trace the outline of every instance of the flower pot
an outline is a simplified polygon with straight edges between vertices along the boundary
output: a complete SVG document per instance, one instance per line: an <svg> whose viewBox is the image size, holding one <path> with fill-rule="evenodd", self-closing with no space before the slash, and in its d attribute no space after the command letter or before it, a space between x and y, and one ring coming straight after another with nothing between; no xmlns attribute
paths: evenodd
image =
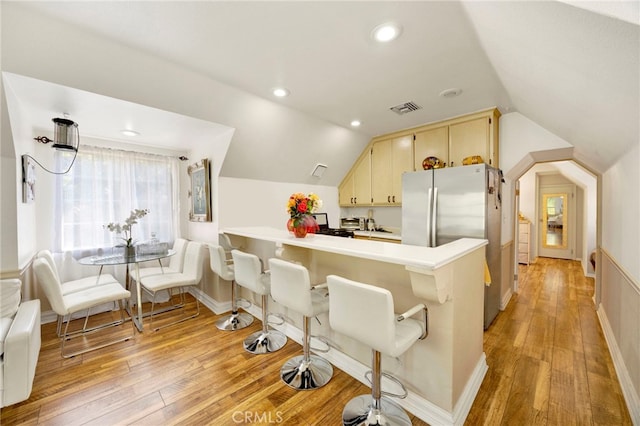
<svg viewBox="0 0 640 426"><path fill-rule="evenodd" d="M124 253L123 254L126 260L127 259L134 258L136 254L135 246L124 246L123 249L124 249Z"/></svg>

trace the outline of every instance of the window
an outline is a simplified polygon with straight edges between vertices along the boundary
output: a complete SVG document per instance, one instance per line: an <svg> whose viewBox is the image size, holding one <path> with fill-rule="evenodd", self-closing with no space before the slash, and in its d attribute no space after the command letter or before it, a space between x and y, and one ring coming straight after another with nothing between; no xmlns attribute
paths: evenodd
<svg viewBox="0 0 640 426"><path fill-rule="evenodd" d="M123 223L133 209L149 209L149 214L132 227L132 238L138 242L147 241L154 231L158 239L172 244L179 229L179 182L179 171L177 159L165 156L93 147L84 145L78 152L74 165L68 173L56 177L56 198L54 218L55 223L54 242L57 251L69 251L111 248L123 242L118 235L107 230L104 225L111 222ZM57 151L57 160L60 166L68 165L73 153Z"/></svg>

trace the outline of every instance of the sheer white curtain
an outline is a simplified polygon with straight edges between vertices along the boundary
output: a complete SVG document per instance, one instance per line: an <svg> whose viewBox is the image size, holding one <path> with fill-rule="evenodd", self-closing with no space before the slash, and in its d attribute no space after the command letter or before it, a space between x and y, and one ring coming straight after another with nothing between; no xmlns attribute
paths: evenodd
<svg viewBox="0 0 640 426"><path fill-rule="evenodd" d="M179 173L178 160L171 157L83 145L78 152L75 162L69 173L56 177L56 187L54 247L56 251L90 252L96 250L109 248L122 243L121 236L107 230L104 226L111 222L123 224L133 209L148 209L149 213L132 226L132 238L139 243L148 240L154 231L159 240L171 244L178 235L179 229ZM58 152L57 158L61 164L68 164L73 153Z"/></svg>

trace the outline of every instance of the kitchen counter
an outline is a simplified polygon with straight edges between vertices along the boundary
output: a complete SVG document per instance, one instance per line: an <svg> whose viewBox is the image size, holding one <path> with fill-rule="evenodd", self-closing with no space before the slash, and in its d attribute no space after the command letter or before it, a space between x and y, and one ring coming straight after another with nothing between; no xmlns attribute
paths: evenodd
<svg viewBox="0 0 640 426"><path fill-rule="evenodd" d="M382 368L400 379L409 391L407 398L397 401L408 411L430 424L463 424L488 368L483 350L484 266L486 240L464 238L439 247L432 248L369 240L318 235L296 238L284 229L262 227L224 228L223 230L241 250L256 254L267 269L269 258L276 257L300 263L309 269L311 282L315 284L326 281L326 275L333 274L388 289L393 294L395 312L403 312L419 303L424 303L428 307L429 326L427 339L416 342L399 360L384 358ZM320 354L337 367L366 384L364 373L370 369L371 348L337 332L330 328L327 314L321 314L313 326L313 334L325 336L336 345L327 353ZM287 321L283 326L274 326L296 341L301 342L302 318L271 300L268 308L271 312L283 314ZM243 297L253 300L252 314L259 316L259 298L243 289Z"/></svg>
<svg viewBox="0 0 640 426"><path fill-rule="evenodd" d="M462 238L448 244L433 248L428 247L376 242L371 241L330 236L309 234L306 238L297 238L287 231L268 227L245 227L241 228L228 228L221 231L232 235L269 241L277 243L363 258L433 270L441 267L473 251L486 245L487 241L482 239ZM377 232L371 234L394 235L390 233ZM358 232L364 232L368 235L369 231L354 231Z"/></svg>
<svg viewBox="0 0 640 426"><path fill-rule="evenodd" d="M353 231L355 236L359 237L377 239L383 239L395 241L400 242L402 241L401 235L389 232L371 231Z"/></svg>

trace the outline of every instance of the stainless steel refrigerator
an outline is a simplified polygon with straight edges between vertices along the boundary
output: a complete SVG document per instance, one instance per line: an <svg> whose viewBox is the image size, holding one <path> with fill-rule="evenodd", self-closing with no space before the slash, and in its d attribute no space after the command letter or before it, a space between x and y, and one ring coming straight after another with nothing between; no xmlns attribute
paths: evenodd
<svg viewBox="0 0 640 426"><path fill-rule="evenodd" d="M464 237L487 239L486 258L492 281L491 286L485 287L484 314L484 328L487 329L496 316L500 309L501 261L501 187L502 177L499 170L484 164L403 173L402 184L402 244L436 247Z"/></svg>

